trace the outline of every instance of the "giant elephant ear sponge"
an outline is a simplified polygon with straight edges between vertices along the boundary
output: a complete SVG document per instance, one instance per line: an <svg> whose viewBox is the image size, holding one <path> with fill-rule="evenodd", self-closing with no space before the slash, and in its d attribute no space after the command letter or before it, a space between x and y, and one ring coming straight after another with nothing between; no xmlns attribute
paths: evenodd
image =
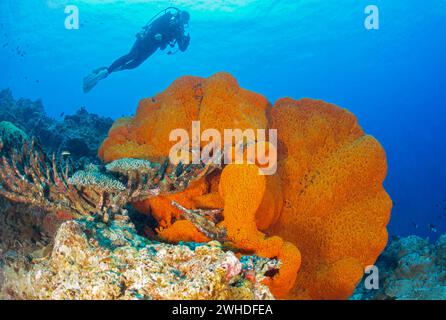
<svg viewBox="0 0 446 320"><path fill-rule="evenodd" d="M324 299L344 299L350 296L364 273L364 267L373 264L386 245L387 239L386 225L389 219L392 203L382 185L387 172L385 152L378 142L372 137L364 134L351 113L336 106L320 101L305 99L298 101L286 98L277 101L270 113L271 128L278 129L278 171L283 187L284 206L277 223L269 229L269 234L277 235L297 246L302 253L302 264L292 296L299 298Z"/></svg>

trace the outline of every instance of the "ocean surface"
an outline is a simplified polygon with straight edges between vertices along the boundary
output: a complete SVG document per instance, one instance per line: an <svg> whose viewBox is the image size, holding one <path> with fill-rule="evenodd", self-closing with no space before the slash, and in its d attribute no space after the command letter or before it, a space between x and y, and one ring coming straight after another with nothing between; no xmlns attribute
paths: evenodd
<svg viewBox="0 0 446 320"><path fill-rule="evenodd" d="M131 0L0 0L0 89L10 88L15 96L42 100L48 113L56 118L62 113L69 114L84 106L91 112L113 117L133 114L140 99L164 90L176 78L185 75L209 76L219 71L231 72L243 87L263 94L272 102L283 95L297 98L308 97L326 100L348 109L357 116L362 127L381 142L387 153L389 168L385 186L394 203L389 230L391 235L416 234L433 240L446 231L446 0L408 0L404 1L362 0L219 0L181 0L175 1ZM115 73L86 95L82 91L82 78L95 68L107 66L130 50L137 32L157 13L170 5L187 10L191 15L190 29L191 43L187 52L173 55L158 52L136 70ZM68 4L79 7L80 30L66 30L64 9ZM377 5L380 13L379 30L366 30L364 9L369 5Z"/></svg>

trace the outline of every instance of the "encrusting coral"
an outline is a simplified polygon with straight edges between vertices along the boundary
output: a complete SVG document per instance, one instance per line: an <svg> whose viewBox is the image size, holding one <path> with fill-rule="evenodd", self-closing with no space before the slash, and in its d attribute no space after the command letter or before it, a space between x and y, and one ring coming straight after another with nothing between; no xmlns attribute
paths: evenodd
<svg viewBox="0 0 446 320"><path fill-rule="evenodd" d="M152 198L133 204L141 211L152 214L159 223L158 233L161 238L172 242L187 241L208 241L210 235L202 232L213 230L222 235L227 244L243 252L253 252L265 258L279 258L284 264L277 274L265 280L276 297L308 299L344 299L349 297L363 274L364 267L373 263L387 243L387 227L391 209L391 201L382 186L387 170L384 150L374 138L364 133L351 113L334 105L311 99L294 100L289 98L281 99L273 106L261 95L240 88L235 79L226 73L219 73L207 79L195 77L181 77L163 92L152 98L142 100L134 117L117 120L99 151L99 156L106 163L123 158L137 158L160 162L167 158L174 143L168 140L171 130L182 128L191 135L191 121L200 121L201 130L213 128L221 132L228 128L247 129L278 129L278 172L272 176L260 176L256 164L228 165L220 172L209 175L193 183L184 192ZM200 215L200 209L212 210L223 208L221 216L210 224L199 219L184 221L185 213ZM232 141L232 147L244 141ZM257 140L257 147L265 141Z"/></svg>

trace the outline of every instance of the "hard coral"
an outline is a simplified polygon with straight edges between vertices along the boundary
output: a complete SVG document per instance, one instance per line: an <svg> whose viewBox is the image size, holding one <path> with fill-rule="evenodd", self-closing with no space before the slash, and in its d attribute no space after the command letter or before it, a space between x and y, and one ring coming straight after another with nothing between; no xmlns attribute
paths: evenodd
<svg viewBox="0 0 446 320"><path fill-rule="evenodd" d="M98 154L105 162L131 157L158 161L167 157L174 142L169 142L170 130L181 128L191 133L191 122L199 119L202 130L213 127L223 133L223 129L278 129L278 172L273 176L260 176L256 164L227 165L219 175L208 176L200 181L201 186L198 190L191 188L179 194L147 200L135 205L142 211L151 212L160 224L159 234L167 240L175 242L191 238L197 241L203 228L197 228L189 221L181 220L182 211L172 205L173 200L188 209L224 207L223 220L216 226L225 230L228 243L242 251L253 252L268 258L276 257L284 261L281 270L266 282L277 298L343 299L350 296L362 275L364 267L373 263L385 246L387 239L386 225L391 211L391 201L382 186L387 170L384 150L373 137L365 135L352 114L336 106L320 101L305 99L298 101L289 98L281 99L272 107L263 96L240 88L234 78L222 72L209 78L184 77L177 80L161 94L141 102L134 118L119 120L113 127ZM257 140L257 145L265 142Z"/></svg>
<svg viewBox="0 0 446 320"><path fill-rule="evenodd" d="M217 166L209 164L172 165L166 160L163 165L137 159L122 159L109 163L104 170L100 167L92 164L87 165L84 169L76 172L70 177L72 169L68 162L64 163L54 155L50 159L34 139L20 146L13 144L0 158L0 195L14 202L32 205L54 213L61 212L65 215L72 217L100 217L106 222L117 215L126 216L127 211L124 207L129 203L143 201L149 198L179 192L187 189L190 183L203 177L212 172Z"/></svg>

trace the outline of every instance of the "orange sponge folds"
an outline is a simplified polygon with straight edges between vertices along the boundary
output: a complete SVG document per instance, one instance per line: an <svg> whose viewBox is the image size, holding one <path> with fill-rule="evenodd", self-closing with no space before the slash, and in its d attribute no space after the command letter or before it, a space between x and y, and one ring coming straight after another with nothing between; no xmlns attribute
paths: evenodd
<svg viewBox="0 0 446 320"><path fill-rule="evenodd" d="M117 120L99 151L99 156L105 163L122 158L138 158L161 161L167 158L175 141L169 141L170 131L183 128L191 135L192 121L200 121L201 130L216 129L223 135L224 129L277 129L277 148L269 146L272 151L277 151L277 172L272 175L259 175L259 168L265 159L258 155L253 162L246 161L242 164L228 164L221 170L194 183L181 193L149 199L133 205L141 212L152 215L160 225L156 230L160 238L170 242L188 241L205 242L210 240L191 223L183 218L181 212L171 204L173 200L189 209L210 208L223 208L223 221L218 225L226 228L228 243L239 251L281 260L282 266L278 273L264 281L277 298L316 299L346 299L352 294L363 273L366 266L373 264L387 243L386 225L389 221L392 203L382 185L387 173L386 155L378 140L364 133L353 114L332 104L317 100L282 98L272 105L261 95L241 88L233 77L226 73L218 73L207 79L189 76L177 79L163 93L141 101L134 117ZM249 142L265 148L265 141L259 139ZM233 147L241 141L232 141Z"/></svg>

